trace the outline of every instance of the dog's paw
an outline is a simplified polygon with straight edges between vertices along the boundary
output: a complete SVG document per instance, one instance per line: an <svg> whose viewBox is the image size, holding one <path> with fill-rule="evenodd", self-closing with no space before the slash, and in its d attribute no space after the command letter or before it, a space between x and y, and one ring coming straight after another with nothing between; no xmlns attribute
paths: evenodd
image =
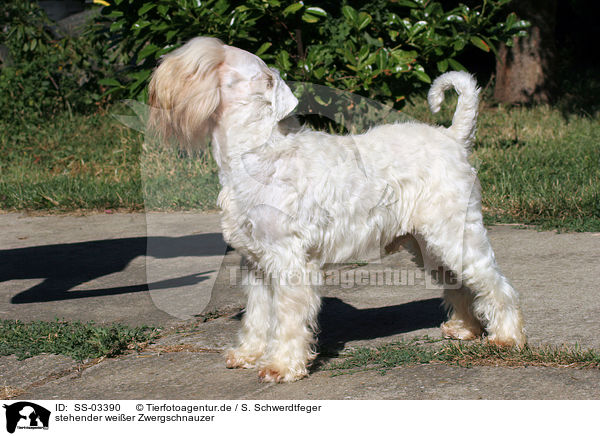
<svg viewBox="0 0 600 436"><path fill-rule="evenodd" d="M516 312L513 316L503 318L504 322L488 327L488 336L487 338L488 342L504 347L516 347L521 348L525 346L527 342L526 333L523 324L522 316L520 312Z"/></svg>
<svg viewBox="0 0 600 436"><path fill-rule="evenodd" d="M473 340L481 336L483 332L481 326L474 324L468 324L461 320L453 319L455 320L450 320L442 324L441 327L442 333L444 338L452 339L467 340Z"/></svg>
<svg viewBox="0 0 600 436"><path fill-rule="evenodd" d="M505 336L492 334L487 337L487 341L498 346L503 347L515 347L522 348L526 345L527 341L526 335L522 332L511 336Z"/></svg>
<svg viewBox="0 0 600 436"><path fill-rule="evenodd" d="M278 369L271 367L264 367L259 370L259 380L262 382L273 382L278 383L287 382L291 382L299 380L307 376L308 372L306 369L293 371L288 369Z"/></svg>
<svg viewBox="0 0 600 436"><path fill-rule="evenodd" d="M258 359L259 359L260 355L255 355L244 353L239 350L231 349L226 352L226 368L254 368Z"/></svg>
<svg viewBox="0 0 600 436"><path fill-rule="evenodd" d="M278 383L282 381L282 375L277 371L273 369L265 368L264 368L259 371L258 375L261 382L274 382Z"/></svg>

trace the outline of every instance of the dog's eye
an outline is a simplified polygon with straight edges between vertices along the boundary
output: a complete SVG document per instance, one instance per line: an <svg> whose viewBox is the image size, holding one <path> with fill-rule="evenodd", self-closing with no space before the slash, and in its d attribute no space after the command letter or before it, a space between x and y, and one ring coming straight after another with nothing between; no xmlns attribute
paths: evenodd
<svg viewBox="0 0 600 436"><path fill-rule="evenodd" d="M274 85L274 78L270 75L268 75L267 78L267 87L268 89L272 89Z"/></svg>

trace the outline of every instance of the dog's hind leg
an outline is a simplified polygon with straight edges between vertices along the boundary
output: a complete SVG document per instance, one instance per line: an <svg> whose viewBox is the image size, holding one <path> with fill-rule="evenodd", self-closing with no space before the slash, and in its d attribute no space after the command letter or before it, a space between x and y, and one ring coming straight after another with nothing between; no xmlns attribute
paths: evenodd
<svg viewBox="0 0 600 436"><path fill-rule="evenodd" d="M257 362L266 350L269 332L272 326L272 310L273 298L272 291L265 281L268 279L257 273L256 269L251 268L248 273L248 283L243 287L246 293L248 298L244 314L242 320L242 326L239 335L239 345L235 348L228 350L226 354L226 366L229 368L250 368L255 367Z"/></svg>
<svg viewBox="0 0 600 436"><path fill-rule="evenodd" d="M510 345L523 346L526 341L518 295L499 270L482 220L479 189L476 183L465 212L449 211L448 216L435 215L435 222L428 223L421 234L427 242L428 248L432 251L450 268L457 273L462 282L469 290L454 290L445 294L446 303L452 307L450 320L442 329L450 336L459 337L469 331L475 335L477 331L477 325L473 323L473 316L485 327L490 341L500 345ZM445 198L452 202L452 196L446 193Z"/></svg>
<svg viewBox="0 0 600 436"><path fill-rule="evenodd" d="M268 350L259 363L259 376L263 381L286 382L297 380L302 378L308 374L307 364L316 357L315 346L315 335L317 328L317 318L320 307L320 297L310 284L314 278L320 275L320 271L316 265L289 265L273 275L277 277L273 282L273 293L274 324Z"/></svg>
<svg viewBox="0 0 600 436"><path fill-rule="evenodd" d="M519 304L519 298L518 294L499 270L483 224L479 218L478 222L469 222L465 223L463 269L463 282L474 292L473 313L484 325L488 334L488 340L502 346L523 346L526 342L522 316ZM481 212L475 211L481 218Z"/></svg>
<svg viewBox="0 0 600 436"><path fill-rule="evenodd" d="M444 300L444 305L449 314L449 320L441 325L443 337L464 340L470 340L481 336L483 332L483 328L480 322L473 313L474 294L468 289L463 287L458 289L445 289L443 294Z"/></svg>

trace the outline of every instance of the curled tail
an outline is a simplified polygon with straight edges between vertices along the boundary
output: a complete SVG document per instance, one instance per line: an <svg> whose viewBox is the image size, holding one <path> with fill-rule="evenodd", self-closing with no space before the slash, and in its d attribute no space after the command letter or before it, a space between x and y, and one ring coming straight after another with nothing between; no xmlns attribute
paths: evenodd
<svg viewBox="0 0 600 436"><path fill-rule="evenodd" d="M438 77L433 83L428 94L428 101L430 108L433 113L437 113L444 99L444 92L453 87L459 95L458 102L453 118L452 125L447 129L448 133L458 141L468 146L472 145L475 136L477 115L478 115L479 89L473 76L465 72L448 72Z"/></svg>

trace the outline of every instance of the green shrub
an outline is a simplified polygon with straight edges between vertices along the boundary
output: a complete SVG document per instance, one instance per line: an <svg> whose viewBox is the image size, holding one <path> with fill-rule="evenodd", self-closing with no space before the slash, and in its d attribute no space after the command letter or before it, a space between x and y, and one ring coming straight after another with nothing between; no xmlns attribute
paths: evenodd
<svg viewBox="0 0 600 436"><path fill-rule="evenodd" d="M385 0L329 2L322 1L298 2L287 0L247 0L240 2L225 0L160 0L150 3L143 0L113 0L103 10L103 25L97 29L97 37L115 49L115 56L121 56L126 66L118 77L105 80L111 91L125 97L137 97L143 94L147 80L160 56L174 49L194 36L202 35L218 37L225 42L257 54L269 64L278 68L286 79L326 85L354 92L387 103L397 104L430 82L432 77L449 69L463 69L456 57L469 45L493 53L498 42L511 42L513 36L523 33L528 24L507 11L508 0L485 0L472 9L464 5L445 10L441 2L421 0Z"/></svg>
<svg viewBox="0 0 600 436"><path fill-rule="evenodd" d="M30 122L43 117L48 117L63 111L85 112L95 108L94 103L99 102L105 90L99 83L100 79L113 74L111 66L106 60L104 47L84 37L56 36L50 29L54 25L39 6L31 0L6 0L2 7L0 27L3 31L0 37L0 43L8 48L13 62L0 68L0 119L18 122Z"/></svg>

